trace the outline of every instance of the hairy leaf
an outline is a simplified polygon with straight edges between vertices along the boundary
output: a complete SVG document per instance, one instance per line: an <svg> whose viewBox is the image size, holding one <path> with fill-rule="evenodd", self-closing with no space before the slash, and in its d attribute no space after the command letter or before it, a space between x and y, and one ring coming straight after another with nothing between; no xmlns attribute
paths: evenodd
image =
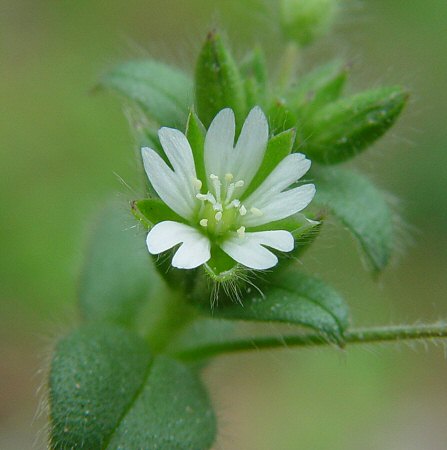
<svg viewBox="0 0 447 450"><path fill-rule="evenodd" d="M235 305L219 308L216 312L220 318L268 322L283 322L302 325L312 328L340 344L343 340L343 332L347 328L349 311L347 306L342 297L330 287L318 279L296 271L296 267L291 267L276 274L264 284L263 295L256 291L250 298L244 300L243 305Z"/></svg>
<svg viewBox="0 0 447 450"><path fill-rule="evenodd" d="M59 450L71 448L91 450L102 449L131 404L145 380L146 374L152 359L145 343L132 333L113 326L95 324L83 328L61 340L57 345L51 366L49 389L51 429L50 440L52 449Z"/></svg>
<svg viewBox="0 0 447 450"><path fill-rule="evenodd" d="M113 91L136 103L148 116L163 126L170 126L183 129L186 123L189 109L192 103L193 82L187 75L180 71L162 63L148 59L127 62L119 65L103 76L99 82L99 86Z"/></svg>
<svg viewBox="0 0 447 450"><path fill-rule="evenodd" d="M82 269L79 284L79 302L82 316L87 321L105 321L128 326L132 326L138 316L140 309L148 297L151 286L155 279L155 274L152 263L144 243L144 236L134 228L135 222L124 204L114 201L101 211L95 227L89 241L85 263Z"/></svg>
<svg viewBox="0 0 447 450"><path fill-rule="evenodd" d="M320 108L338 99L341 95L347 79L347 66L338 61L333 61L314 70L299 80L297 84L291 88L288 96L290 104L293 105L302 121L306 121L308 117Z"/></svg>
<svg viewBox="0 0 447 450"><path fill-rule="evenodd" d="M326 169L320 168L312 173L316 186L316 192L315 203L324 207L342 222L345 227L356 237L367 257L373 271L377 273L384 269L390 261L393 248L393 220L391 211L382 193L365 177L345 169L336 168Z"/></svg>
<svg viewBox="0 0 447 450"><path fill-rule="evenodd" d="M322 164L335 164L351 158L366 148L384 134L394 123L401 112L408 98L408 94L401 87L389 87L361 93L349 98L342 99L328 105L321 109L307 122L303 133L304 139L301 145L301 150L312 159Z"/></svg>
<svg viewBox="0 0 447 450"><path fill-rule="evenodd" d="M59 342L52 363L49 389L51 414L51 448L55 450L71 448L90 450L109 449L134 449L138 448L192 450L209 449L214 440L216 431L215 418L204 387L193 370L184 365L165 356L151 357L144 341L135 335L116 327L106 326L89 326L77 331Z"/></svg>

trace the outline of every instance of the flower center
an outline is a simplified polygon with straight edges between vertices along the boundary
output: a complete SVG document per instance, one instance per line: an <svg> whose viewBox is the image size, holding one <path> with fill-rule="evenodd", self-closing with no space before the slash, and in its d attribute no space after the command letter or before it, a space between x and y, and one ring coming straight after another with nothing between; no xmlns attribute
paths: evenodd
<svg viewBox="0 0 447 450"><path fill-rule="evenodd" d="M206 194L198 193L196 196L202 203L199 213L199 223L202 227L206 228L208 232L216 236L222 235L231 229L243 235L245 228L239 226L241 216L247 215L247 210L237 197L239 191L244 185L244 180L239 180L235 181L233 174L227 173L222 182L217 175L210 174L210 189Z"/></svg>

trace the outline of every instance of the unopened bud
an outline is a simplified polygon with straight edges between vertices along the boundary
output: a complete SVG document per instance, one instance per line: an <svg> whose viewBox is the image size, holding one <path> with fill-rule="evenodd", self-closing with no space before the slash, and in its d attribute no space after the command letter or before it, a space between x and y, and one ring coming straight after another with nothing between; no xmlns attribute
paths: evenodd
<svg viewBox="0 0 447 450"><path fill-rule="evenodd" d="M287 38L298 43L303 46L309 44L322 35L328 32L333 22L337 7L337 0L281 0L280 4L281 24L282 29Z"/></svg>

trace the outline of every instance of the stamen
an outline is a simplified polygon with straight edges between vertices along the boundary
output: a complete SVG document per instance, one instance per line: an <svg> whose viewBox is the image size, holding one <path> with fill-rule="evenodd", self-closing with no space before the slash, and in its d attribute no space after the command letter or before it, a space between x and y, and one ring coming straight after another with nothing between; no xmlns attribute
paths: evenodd
<svg viewBox="0 0 447 450"><path fill-rule="evenodd" d="M233 195L235 188L235 183L230 183L227 190L225 201L227 204L230 201Z"/></svg>
<svg viewBox="0 0 447 450"><path fill-rule="evenodd" d="M240 188L238 187L242 187L244 186L244 182L243 180L239 180L235 183L235 187Z"/></svg>
<svg viewBox="0 0 447 450"><path fill-rule="evenodd" d="M250 211L253 215L258 216L258 217L263 215L263 211L255 207L252 207L250 210Z"/></svg>
<svg viewBox="0 0 447 450"><path fill-rule="evenodd" d="M233 208L233 207L237 209L238 208L239 208L241 203L239 199L234 199L228 206L228 208Z"/></svg>
<svg viewBox="0 0 447 450"><path fill-rule="evenodd" d="M222 213L223 212L219 211L215 214L215 220L219 222L222 218Z"/></svg>
<svg viewBox="0 0 447 450"><path fill-rule="evenodd" d="M228 173L226 174L225 175L225 180L229 183L233 180L234 176L232 173Z"/></svg>
<svg viewBox="0 0 447 450"><path fill-rule="evenodd" d="M221 183L218 176L214 174L211 174L210 177L211 180L215 191L216 197L216 198L219 202L221 199Z"/></svg>
<svg viewBox="0 0 447 450"><path fill-rule="evenodd" d="M199 223L202 227L207 227L208 223L208 219L201 219Z"/></svg>
<svg viewBox="0 0 447 450"><path fill-rule="evenodd" d="M245 216L247 212L247 210L245 206L244 205L240 205L242 206L239 209L239 213L241 216Z"/></svg>
<svg viewBox="0 0 447 450"><path fill-rule="evenodd" d="M200 191L202 187L202 181L196 178L196 179L193 180L193 184L194 188L198 191Z"/></svg>
<svg viewBox="0 0 447 450"><path fill-rule="evenodd" d="M242 226L237 230L237 233L240 238L244 237L245 233L245 228L246 227Z"/></svg>
<svg viewBox="0 0 447 450"><path fill-rule="evenodd" d="M202 194L200 193L196 194L196 198L202 201L208 201L212 204L214 205L217 203L215 197L209 192L206 194Z"/></svg>
<svg viewBox="0 0 447 450"><path fill-rule="evenodd" d="M214 205L213 203L213 210L218 211L223 211L223 208L221 203L217 203L217 201Z"/></svg>

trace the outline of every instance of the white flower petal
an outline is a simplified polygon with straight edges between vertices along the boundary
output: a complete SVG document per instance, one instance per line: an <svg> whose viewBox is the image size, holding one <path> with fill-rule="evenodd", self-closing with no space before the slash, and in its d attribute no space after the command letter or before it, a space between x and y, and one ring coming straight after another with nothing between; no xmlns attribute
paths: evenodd
<svg viewBox="0 0 447 450"><path fill-rule="evenodd" d="M185 186L184 178L173 172L158 154L153 150L147 147L142 149L142 157L145 170L150 182L162 200L174 211L185 219L191 219L195 212L197 201L196 199Z"/></svg>
<svg viewBox="0 0 447 450"><path fill-rule="evenodd" d="M299 180L309 169L311 165L310 160L306 159L304 154L295 153L287 156L279 163L259 187L247 199L244 203L245 203L248 209L253 206L260 208L257 204L265 203L292 184Z"/></svg>
<svg viewBox="0 0 447 450"><path fill-rule="evenodd" d="M212 173L223 179L226 172L226 161L228 156L233 150L235 134L235 117L232 109L226 108L219 112L213 120L208 130L205 138L204 149L205 168L208 178Z"/></svg>
<svg viewBox="0 0 447 450"><path fill-rule="evenodd" d="M244 180L245 188L249 185L262 163L266 149L268 140L268 122L261 108L257 106L252 109L244 123L240 136L227 165L227 172L232 173L236 180Z"/></svg>
<svg viewBox="0 0 447 450"><path fill-rule="evenodd" d="M288 217L304 209L312 200L316 192L314 184L307 184L277 194L273 197L262 198L256 206L263 214L248 214L243 217L242 224L247 227L251 227L258 226Z"/></svg>
<svg viewBox="0 0 447 450"><path fill-rule="evenodd" d="M176 252L172 260L172 266L182 269L193 269L207 262L211 258L210 249L210 242L208 238L199 232L193 240L185 241Z"/></svg>
<svg viewBox="0 0 447 450"><path fill-rule="evenodd" d="M193 183L196 178L196 173L193 155L190 145L185 135L178 130L164 127L160 129L158 133L161 144L176 174L183 177L185 181L185 188L187 187L193 194Z"/></svg>
<svg viewBox="0 0 447 450"><path fill-rule="evenodd" d="M165 221L157 224L150 231L147 237L147 245L148 249L151 254L159 254L181 243L182 244L175 254L172 261L172 265L177 268L190 269L197 267L209 260L210 256L210 240L193 227L173 221Z"/></svg>
<svg viewBox="0 0 447 450"><path fill-rule="evenodd" d="M264 270L272 267L276 265L278 261L277 256L263 246L264 245L283 251L291 251L294 246L294 240L292 235L288 231L280 230L266 231L261 232L247 233L242 237L235 235L227 239L221 244L221 248L231 257L236 261L245 266L253 269Z"/></svg>

